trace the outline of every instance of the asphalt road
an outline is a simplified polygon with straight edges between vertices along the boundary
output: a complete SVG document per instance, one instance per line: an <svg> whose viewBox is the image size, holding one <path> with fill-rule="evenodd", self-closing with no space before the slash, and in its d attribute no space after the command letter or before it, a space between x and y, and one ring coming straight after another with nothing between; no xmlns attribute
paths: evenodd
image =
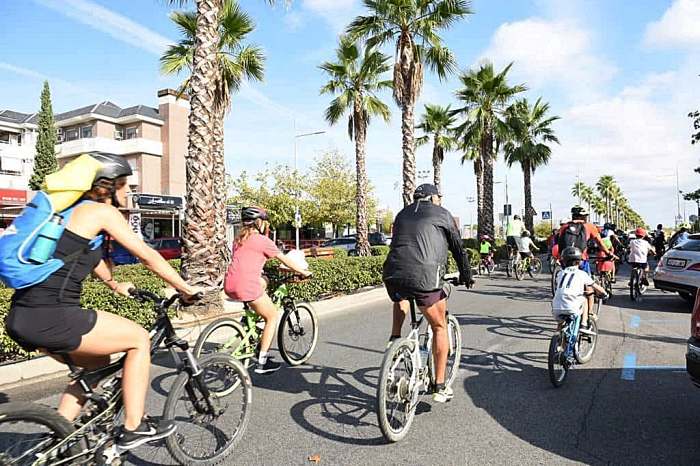
<svg viewBox="0 0 700 466"><path fill-rule="evenodd" d="M376 383L390 323L389 300L344 313L330 315L321 319L319 344L309 366L285 368L270 376L253 375L254 389L252 419L236 451L224 464L257 465L309 465L311 455L319 455L321 465L443 464L448 465L525 464L593 464L668 465L700 464L699 424L700 391L691 384L684 369L685 341L689 333L688 307L677 296L650 290L641 304L632 304L622 283L601 316L599 345L591 363L575 368L563 388L555 389L549 383L546 366L548 343L555 325L549 311L548 274L520 283L496 273L496 278L479 280L475 290L456 290L450 302L450 311L457 316L462 326L463 353L460 373L454 385L455 399L446 405L435 405L426 395L408 436L399 444L386 444L378 427L375 412ZM0 399L37 400L55 406L58 384L49 383L0 394ZM148 411L157 415L173 376L166 364L155 367ZM130 464L173 464L164 448L142 447L127 458Z"/></svg>

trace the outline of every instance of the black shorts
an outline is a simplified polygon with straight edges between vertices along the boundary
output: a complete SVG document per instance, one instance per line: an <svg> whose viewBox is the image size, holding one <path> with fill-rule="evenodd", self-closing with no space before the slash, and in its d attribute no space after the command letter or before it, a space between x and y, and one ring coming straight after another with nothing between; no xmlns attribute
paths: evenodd
<svg viewBox="0 0 700 466"><path fill-rule="evenodd" d="M532 252L519 252L521 259L524 259L530 257L530 258L534 256L533 255Z"/></svg>
<svg viewBox="0 0 700 466"><path fill-rule="evenodd" d="M517 245L516 236L508 236L506 239L506 244L512 248L517 250Z"/></svg>
<svg viewBox="0 0 700 466"><path fill-rule="evenodd" d="M428 307L448 297L447 293L444 289L440 289L429 291L422 291L399 285L390 282L386 282L385 285L387 292L392 302L397 302L410 299L414 299L418 307Z"/></svg>
<svg viewBox="0 0 700 466"><path fill-rule="evenodd" d="M636 268L640 268L645 269L648 267L648 263L634 263L630 262L629 264L633 269Z"/></svg>
<svg viewBox="0 0 700 466"><path fill-rule="evenodd" d="M488 253L482 253L484 252L480 253L480 255L482 259L486 259L486 258L490 257L491 253L490 252Z"/></svg>
<svg viewBox="0 0 700 466"><path fill-rule="evenodd" d="M32 308L13 306L5 320L7 334L25 350L31 352L41 348L51 353L68 353L77 349L80 345L83 336L91 331L95 325L97 318L97 313L93 310L88 310L75 306L67 306L55 307L47 306Z"/></svg>

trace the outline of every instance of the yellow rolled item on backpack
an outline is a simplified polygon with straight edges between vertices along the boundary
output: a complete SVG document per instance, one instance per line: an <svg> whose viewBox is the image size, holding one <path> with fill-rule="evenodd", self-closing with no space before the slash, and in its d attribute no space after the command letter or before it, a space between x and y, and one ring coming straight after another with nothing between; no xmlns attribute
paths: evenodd
<svg viewBox="0 0 700 466"><path fill-rule="evenodd" d="M87 154L84 154L68 163L58 171L46 176L45 181L45 187L44 191L48 194L55 211L60 212L69 207L79 200L86 191L90 190L95 177L102 164Z"/></svg>

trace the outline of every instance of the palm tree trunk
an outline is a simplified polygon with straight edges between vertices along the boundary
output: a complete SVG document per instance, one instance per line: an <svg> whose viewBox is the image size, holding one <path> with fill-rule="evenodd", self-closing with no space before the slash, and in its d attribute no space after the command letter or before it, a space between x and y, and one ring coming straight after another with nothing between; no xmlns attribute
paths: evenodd
<svg viewBox="0 0 700 466"><path fill-rule="evenodd" d="M437 134L435 138L433 150L433 156L432 160L433 164L434 184L437 188L440 193L442 193L441 186L441 163L440 148L437 142Z"/></svg>
<svg viewBox="0 0 700 466"><path fill-rule="evenodd" d="M217 77L216 52L219 39L218 26L218 17L223 0L197 0L197 28L191 82L191 108L189 116L189 145L186 160L186 173L187 187L183 242L182 275L189 283L213 289L200 302L199 311L212 306L218 309L223 307L219 290L214 288L221 282L221 266L218 262L216 236L216 216L226 214L211 208L214 203L214 181L212 147L212 129L216 116L213 111L214 105L214 83Z"/></svg>
<svg viewBox="0 0 700 466"><path fill-rule="evenodd" d="M483 165L480 154L479 157L474 160L474 171L476 184L477 204L477 233L480 234L479 225L481 225L481 213L483 209L483 189L484 191ZM471 226L470 229L471 232Z"/></svg>
<svg viewBox="0 0 700 466"><path fill-rule="evenodd" d="M483 207L479 216L479 234L495 237L494 230L494 210L493 181L494 160L492 155L493 145L492 135L487 128L486 135L482 138L480 150L484 168L483 175Z"/></svg>
<svg viewBox="0 0 700 466"><path fill-rule="evenodd" d="M523 165L524 183L525 209L525 224L527 229L532 233L534 233L534 225L532 211L533 211L532 202L531 170L529 161L524 161Z"/></svg>
<svg viewBox="0 0 700 466"><path fill-rule="evenodd" d="M213 126L214 137L213 140L213 155L214 163L213 168L214 184L214 209L217 214L215 220L215 247L217 252L214 257L218 258L218 280L217 287L222 286L226 268L231 258L231 245L226 244L226 233L227 229L226 216L226 202L227 194L225 160L224 149L224 132L225 108L220 108L217 113Z"/></svg>
<svg viewBox="0 0 700 466"><path fill-rule="evenodd" d="M368 240L367 197L367 184L366 163L365 159L366 155L366 134L367 124L361 109L361 102L356 101L353 118L356 156L356 221L357 243L356 247L358 255L363 256L370 256L370 248Z"/></svg>
<svg viewBox="0 0 700 466"><path fill-rule="evenodd" d="M416 174L415 161L414 121L414 105L412 101L411 103L402 106L402 142L403 164L402 170L403 180L403 196L404 206L411 204L413 201L413 194L416 188L415 179Z"/></svg>

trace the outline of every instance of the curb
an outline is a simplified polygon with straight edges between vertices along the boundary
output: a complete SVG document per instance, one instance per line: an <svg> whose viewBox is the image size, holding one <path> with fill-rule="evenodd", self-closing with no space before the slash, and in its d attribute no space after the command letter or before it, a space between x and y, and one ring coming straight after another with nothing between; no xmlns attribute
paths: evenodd
<svg viewBox="0 0 700 466"><path fill-rule="evenodd" d="M47 356L41 356L32 359L0 366L0 391L7 390L60 377L66 377L69 372L66 366ZM382 299L389 301L383 286L364 288L348 295L344 295L309 303L319 318L350 310L356 310L364 306ZM237 316L243 311L243 304L224 298L224 313L200 316L184 313L172 322L178 335L191 344L195 342L200 333L211 321L226 316Z"/></svg>

